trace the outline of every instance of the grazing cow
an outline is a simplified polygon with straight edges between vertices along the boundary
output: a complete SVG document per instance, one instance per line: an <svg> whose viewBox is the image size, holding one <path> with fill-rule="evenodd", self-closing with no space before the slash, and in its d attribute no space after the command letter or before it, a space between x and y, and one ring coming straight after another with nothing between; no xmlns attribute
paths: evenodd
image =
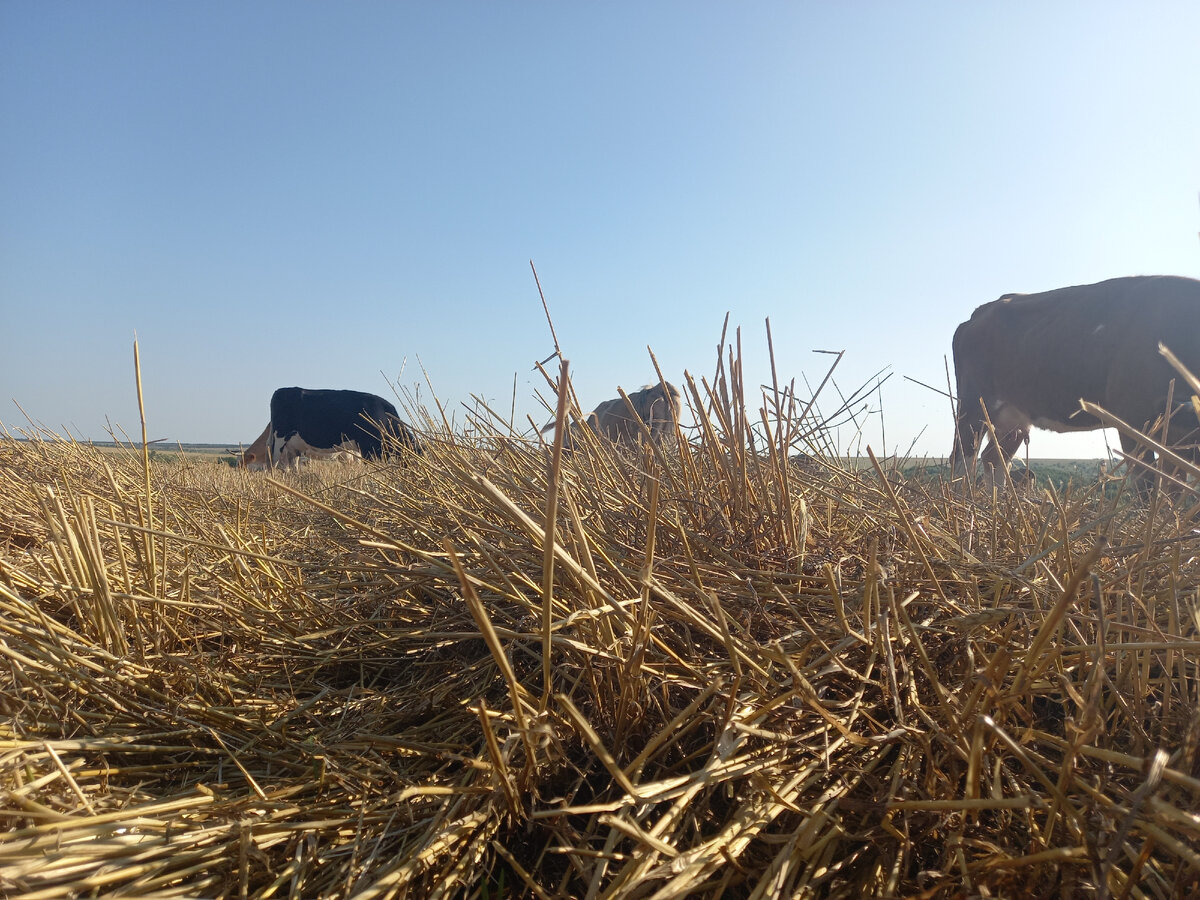
<svg viewBox="0 0 1200 900"><path fill-rule="evenodd" d="M646 427L651 441L658 442L673 437L680 410L680 390L670 383L662 382L656 385L648 385L636 392L627 395L628 404L623 396L602 402L586 418L586 425L595 434L617 443L637 444L642 436L642 423ZM564 447L573 450L579 440L574 428L565 436Z"/></svg>
<svg viewBox="0 0 1200 900"><path fill-rule="evenodd" d="M393 404L373 394L347 390L313 390L291 387L278 389L271 398L270 447L272 465L287 466L300 455L325 456L353 445L366 459L383 456L385 439L393 441L418 454L422 453L420 444L410 427L400 419Z"/></svg>
<svg viewBox="0 0 1200 900"><path fill-rule="evenodd" d="M1135 276L1027 295L1009 294L981 306L954 332L953 349L958 395L956 438L951 458L956 474L974 470L976 452L986 432L982 401L998 438L979 457L988 466L1005 467L1033 426L1061 432L1094 430L1103 427L1099 419L1081 410L1080 399L1099 405L1135 428L1144 428L1166 413L1169 386L1176 373L1159 353L1160 342L1172 350L1189 370L1200 373L1200 280L1171 276ZM1180 377L1175 388L1168 443L1179 445L1200 424L1188 400L1188 389ZM1121 433L1121 448L1128 456L1137 453L1137 441Z"/></svg>

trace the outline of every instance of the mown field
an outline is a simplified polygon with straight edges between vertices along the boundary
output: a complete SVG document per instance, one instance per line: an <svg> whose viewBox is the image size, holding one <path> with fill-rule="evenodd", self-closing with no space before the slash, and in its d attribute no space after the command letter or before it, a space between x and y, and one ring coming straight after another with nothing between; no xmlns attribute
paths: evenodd
<svg viewBox="0 0 1200 900"><path fill-rule="evenodd" d="M937 471L907 471L888 459L853 469L834 460L789 460L801 422L746 411L735 387L718 395L684 449L591 447L570 456L478 426L469 440L425 418L428 448L420 460L314 465L295 473L245 473L205 458L152 459L55 441L0 441L0 895L7 897L839 897L1190 897L1200 890L1200 506L1188 492L1139 500L1116 472L1000 492L954 490ZM689 385L695 409L712 399Z"/></svg>
<svg viewBox="0 0 1200 900"><path fill-rule="evenodd" d="M1102 475L1102 461L1097 459L1048 459L1031 459L1027 465L1038 487L1051 487L1061 491L1072 485L1095 482ZM150 450L150 459L160 462L191 462L214 461L235 467L238 461L237 444L164 444ZM921 480L950 479L951 471L945 459L910 458L891 462L889 468L897 470L906 477ZM872 466L869 457L836 457L826 460L841 469L856 471L870 470ZM106 450L118 450L118 445L97 445ZM1018 462L1013 470L1019 472L1027 464Z"/></svg>

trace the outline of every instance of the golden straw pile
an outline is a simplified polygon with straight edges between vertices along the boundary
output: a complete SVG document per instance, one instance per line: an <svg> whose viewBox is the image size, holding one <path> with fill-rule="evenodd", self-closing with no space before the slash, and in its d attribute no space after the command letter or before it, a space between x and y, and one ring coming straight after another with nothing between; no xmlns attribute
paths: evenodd
<svg viewBox="0 0 1200 900"><path fill-rule="evenodd" d="M428 450L419 460L323 465L267 476L207 463L147 461L140 448L110 453L56 439L0 441L0 892L4 897L737 897L1188 897L1200 890L1200 507L1189 494L1138 500L1120 477L1070 488L958 492L935 476L903 475L893 460L852 467L832 456L794 458L799 434L819 444L811 407L749 410L735 357L684 392L701 425L679 448L589 445L570 455L555 443L520 442L480 417L467 437L427 418Z"/></svg>

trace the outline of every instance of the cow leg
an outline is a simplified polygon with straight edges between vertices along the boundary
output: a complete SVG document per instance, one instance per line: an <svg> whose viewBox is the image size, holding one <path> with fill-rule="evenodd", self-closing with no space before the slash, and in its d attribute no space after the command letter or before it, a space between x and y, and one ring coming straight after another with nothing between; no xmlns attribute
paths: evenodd
<svg viewBox="0 0 1200 900"><path fill-rule="evenodd" d="M949 460L953 478L960 478L966 476L974 478L975 464L982 434L971 425L965 418L960 418L956 431L954 446Z"/></svg>
<svg viewBox="0 0 1200 900"><path fill-rule="evenodd" d="M287 469L297 465L299 459L309 447L297 433L285 438L275 434L272 443L272 466Z"/></svg>
<svg viewBox="0 0 1200 900"><path fill-rule="evenodd" d="M1177 407L1170 421L1169 433L1163 436L1163 442L1180 458L1193 466L1200 465L1200 430L1194 409L1189 401ZM1170 472L1179 482L1187 483L1192 473L1192 469L1182 464L1169 463Z"/></svg>
<svg viewBox="0 0 1200 900"><path fill-rule="evenodd" d="M1018 448L1028 437L1028 430L1019 429L996 435L997 442L989 440L979 458L980 468L984 478L988 479L990 484L998 484L1003 487L1011 458Z"/></svg>
<svg viewBox="0 0 1200 900"><path fill-rule="evenodd" d="M1193 423L1182 417L1179 422L1172 418L1169 433L1154 435L1176 455L1195 465L1200 464L1200 450L1197 446L1198 433ZM1184 484L1188 482L1191 470L1186 466L1158 455L1158 468L1166 477L1162 484L1174 493L1179 486L1176 482ZM1121 449L1126 456L1151 465L1157 455L1134 439L1120 434ZM1152 492L1158 473L1153 469L1134 461L1135 470L1133 480L1138 491L1142 496L1147 496Z"/></svg>
<svg viewBox="0 0 1200 900"><path fill-rule="evenodd" d="M1006 469L1014 455L1023 443L1027 443L1029 436L1029 429L1025 427L1020 427L1003 432L997 432L997 442L988 444L981 456L981 461L998 469Z"/></svg>
<svg viewBox="0 0 1200 900"><path fill-rule="evenodd" d="M272 430L268 443L268 447L267 458L268 468L275 468L284 464L282 458L283 451L287 443L287 438L282 437L279 433Z"/></svg>
<svg viewBox="0 0 1200 900"><path fill-rule="evenodd" d="M950 459L953 478L967 476L973 479L976 471L976 463L980 447L987 433L983 410L985 401L981 393L972 385L962 377L961 368L957 385L958 395L958 415L955 440Z"/></svg>
<svg viewBox="0 0 1200 900"><path fill-rule="evenodd" d="M982 397L975 401L976 409L972 409L970 403L960 405L955 442L951 457L953 476L957 478L966 475L974 480L978 464L982 462L985 471L994 475L996 470L1007 468L1008 461L1019 446L1028 436L1028 426L1018 415L1014 415L1002 405L990 416L996 441L992 441L989 435L988 418L984 413ZM980 454L979 449L981 444L986 444ZM963 395L960 389L960 402Z"/></svg>
<svg viewBox="0 0 1200 900"><path fill-rule="evenodd" d="M1119 436L1120 444L1123 454L1132 460L1138 460L1149 465L1153 464L1154 458L1153 451L1149 450L1136 439L1121 432ZM1156 479L1153 469L1142 465L1137 461L1129 464L1135 468L1132 474L1132 480L1138 493L1143 497L1147 497L1152 493Z"/></svg>
<svg viewBox="0 0 1200 900"><path fill-rule="evenodd" d="M1030 422L1020 411L1007 404L1000 404L991 416L992 428L996 440L990 442L981 455L981 460L988 471L992 472L995 477L1007 470L1011 459L1021 445L1027 441L1030 433Z"/></svg>

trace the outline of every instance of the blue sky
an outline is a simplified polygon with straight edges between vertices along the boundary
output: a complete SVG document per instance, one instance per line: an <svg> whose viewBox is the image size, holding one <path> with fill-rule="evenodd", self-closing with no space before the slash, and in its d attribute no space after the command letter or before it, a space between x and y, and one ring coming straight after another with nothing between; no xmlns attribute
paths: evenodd
<svg viewBox="0 0 1200 900"><path fill-rule="evenodd" d="M780 379L819 382L831 359L813 350L845 350L836 380L848 392L884 368L893 373L862 422L872 448L945 455L953 435L948 401L903 376L943 387L952 331L978 305L1009 291L1031 292L1129 274L1200 275L1200 5L1187 3L755 3L13 3L0 3L0 423L23 427L14 399L40 424L103 440L108 421L138 432L131 343L138 333L151 437L193 442L251 442L267 422L269 395L278 386L349 387L390 396L389 379L429 397L421 366L451 413L476 394L508 411L515 377L517 413L544 420L533 394L545 384L531 366L554 351L528 261L535 261L584 408L653 379L648 344L671 380L711 375L723 317L740 326L749 384L770 379L763 319L770 317ZM1103 438L1036 433L1032 455L1100 455Z"/></svg>

